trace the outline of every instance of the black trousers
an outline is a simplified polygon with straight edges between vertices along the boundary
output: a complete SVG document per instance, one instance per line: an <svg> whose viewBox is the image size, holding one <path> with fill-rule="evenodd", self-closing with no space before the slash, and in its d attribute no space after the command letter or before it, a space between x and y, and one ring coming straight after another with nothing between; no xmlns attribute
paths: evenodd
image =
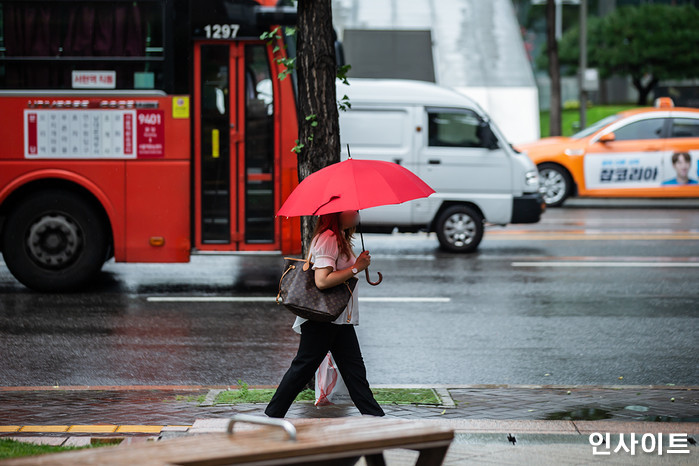
<svg viewBox="0 0 699 466"><path fill-rule="evenodd" d="M301 327L302 332L298 351L290 366L265 411L269 417L280 418L284 417L296 397L311 379L329 350L331 352L353 402L362 414L378 416L384 416L384 412L374 398L366 377L366 370L360 349L355 330L353 325L341 325L311 321L306 321Z"/></svg>

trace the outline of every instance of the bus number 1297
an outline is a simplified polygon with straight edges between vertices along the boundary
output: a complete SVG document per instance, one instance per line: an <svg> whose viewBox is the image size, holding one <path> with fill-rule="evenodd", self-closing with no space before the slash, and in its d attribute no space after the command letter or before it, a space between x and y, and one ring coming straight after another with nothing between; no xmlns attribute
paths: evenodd
<svg viewBox="0 0 699 466"><path fill-rule="evenodd" d="M215 24L211 25L207 25L203 28L206 34L206 38L221 39L229 39L234 38L237 36L240 26L241 25L235 24Z"/></svg>

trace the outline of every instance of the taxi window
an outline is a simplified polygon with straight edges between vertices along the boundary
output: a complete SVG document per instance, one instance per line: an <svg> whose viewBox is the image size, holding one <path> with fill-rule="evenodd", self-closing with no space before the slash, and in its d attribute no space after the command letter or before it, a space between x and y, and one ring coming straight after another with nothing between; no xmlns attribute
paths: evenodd
<svg viewBox="0 0 699 466"><path fill-rule="evenodd" d="M699 137L699 119L689 118L674 118L672 126L671 137L676 138L683 138L687 137L691 138L695 138Z"/></svg>
<svg viewBox="0 0 699 466"><path fill-rule="evenodd" d="M633 122L614 130L615 140L619 141L624 140L633 140L654 139L661 138L663 133L663 127L666 119L662 118L654 118L650 119L646 119Z"/></svg>
<svg viewBox="0 0 699 466"><path fill-rule="evenodd" d="M475 113L469 110L464 110L456 112L448 112L430 111L428 114L428 130L429 146L448 147L484 147L484 142L482 136L481 121Z"/></svg>

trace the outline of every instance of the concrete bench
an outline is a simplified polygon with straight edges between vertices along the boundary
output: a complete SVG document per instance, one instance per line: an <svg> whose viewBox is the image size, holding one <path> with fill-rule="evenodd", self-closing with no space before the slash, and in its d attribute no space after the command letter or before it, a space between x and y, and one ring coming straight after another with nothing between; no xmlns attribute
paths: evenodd
<svg viewBox="0 0 699 466"><path fill-rule="evenodd" d="M11 460L5 465L125 465L132 466L169 465L208 466L233 464L256 465L280 465L293 464L316 465L353 465L363 456L369 466L384 465L383 450L399 448L419 451L419 456L416 464L420 466L441 465L454 436L453 429L432 425L425 425L414 421L361 417L311 421L294 426L291 422L252 416L240 415L233 417L229 425L229 433L215 433L196 435L125 447L108 447ZM237 422L249 422L271 424L258 429L232 432Z"/></svg>

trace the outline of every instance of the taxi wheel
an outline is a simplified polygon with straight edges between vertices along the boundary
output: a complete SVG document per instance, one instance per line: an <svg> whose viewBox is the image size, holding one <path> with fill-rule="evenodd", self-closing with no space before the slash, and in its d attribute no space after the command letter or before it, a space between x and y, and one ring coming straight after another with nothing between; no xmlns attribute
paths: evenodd
<svg viewBox="0 0 699 466"><path fill-rule="evenodd" d="M540 183L542 190L544 201L548 207L560 207L570 195L572 190L573 181L570 175L564 168L559 165L550 163L545 163L538 166Z"/></svg>
<svg viewBox="0 0 699 466"><path fill-rule="evenodd" d="M9 269L16 278L27 287L39 291L52 292L67 291L82 287L94 279L103 264L108 251L107 228L100 213L91 203L74 193L61 190L35 192L19 202L8 216L2 240L5 261Z"/></svg>
<svg viewBox="0 0 699 466"><path fill-rule="evenodd" d="M436 225L436 231L441 247L447 251L463 253L475 251L482 239L484 230L483 218L474 208L464 205L456 205L448 208L443 211L437 220Z"/></svg>

